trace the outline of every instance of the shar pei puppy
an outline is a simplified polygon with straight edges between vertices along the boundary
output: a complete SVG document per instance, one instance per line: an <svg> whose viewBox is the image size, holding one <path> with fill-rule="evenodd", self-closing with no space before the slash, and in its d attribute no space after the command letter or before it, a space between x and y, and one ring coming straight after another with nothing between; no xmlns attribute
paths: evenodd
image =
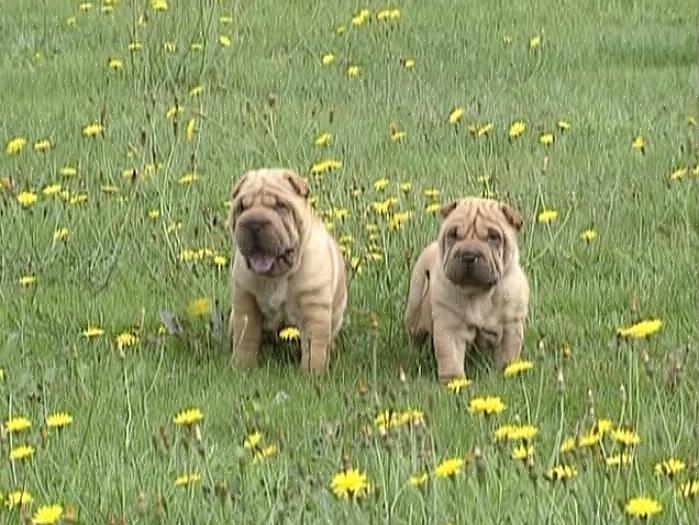
<svg viewBox="0 0 699 525"><path fill-rule="evenodd" d="M313 214L309 201L309 191L306 181L289 169L260 169L246 172L235 185L232 191L229 221L235 246L232 269L232 311L229 324L233 363L242 367L257 367L262 330L275 332L287 323L299 328L301 339L301 369L321 373L326 367L329 349L342 324L347 298L344 263L338 246L320 219Z"/></svg>
<svg viewBox="0 0 699 525"><path fill-rule="evenodd" d="M466 198L445 205L442 210L443 219L437 239L423 250L412 272L405 321L408 332L415 337L431 335L440 381L463 376L466 350L475 349L492 352L493 364L500 369L520 356L523 342L523 325L528 309L529 289L527 279L519 264L516 235L522 224L521 216L508 205L494 200L477 198Z"/></svg>

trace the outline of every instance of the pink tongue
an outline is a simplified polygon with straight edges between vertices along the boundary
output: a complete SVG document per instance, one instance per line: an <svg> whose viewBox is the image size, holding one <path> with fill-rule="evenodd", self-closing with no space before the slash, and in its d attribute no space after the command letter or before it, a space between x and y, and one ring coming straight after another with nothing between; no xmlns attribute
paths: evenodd
<svg viewBox="0 0 699 525"><path fill-rule="evenodd" d="M268 255L257 254L250 257L249 261L252 268L256 273L266 273L271 269L274 264L275 258Z"/></svg>

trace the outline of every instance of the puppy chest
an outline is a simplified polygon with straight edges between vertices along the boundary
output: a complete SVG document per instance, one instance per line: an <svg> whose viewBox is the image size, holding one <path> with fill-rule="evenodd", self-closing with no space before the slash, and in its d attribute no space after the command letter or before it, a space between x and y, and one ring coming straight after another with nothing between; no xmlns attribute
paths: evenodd
<svg viewBox="0 0 699 525"><path fill-rule="evenodd" d="M273 286L267 287L257 295L257 302L264 319L264 327L268 330L276 330L284 324L296 324L295 316L288 297L288 287L286 282L282 281L277 283Z"/></svg>

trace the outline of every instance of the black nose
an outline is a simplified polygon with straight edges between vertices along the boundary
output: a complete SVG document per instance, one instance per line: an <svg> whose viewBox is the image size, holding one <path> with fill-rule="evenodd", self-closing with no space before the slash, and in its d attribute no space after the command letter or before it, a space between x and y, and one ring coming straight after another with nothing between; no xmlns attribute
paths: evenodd
<svg viewBox="0 0 699 525"><path fill-rule="evenodd" d="M258 233L268 224L264 221L254 220L247 220L242 226L247 229L254 234Z"/></svg>
<svg viewBox="0 0 699 525"><path fill-rule="evenodd" d="M479 254L469 251L465 250L461 252L460 253L460 257L462 261L463 262L468 265L470 265L474 264L479 257Z"/></svg>

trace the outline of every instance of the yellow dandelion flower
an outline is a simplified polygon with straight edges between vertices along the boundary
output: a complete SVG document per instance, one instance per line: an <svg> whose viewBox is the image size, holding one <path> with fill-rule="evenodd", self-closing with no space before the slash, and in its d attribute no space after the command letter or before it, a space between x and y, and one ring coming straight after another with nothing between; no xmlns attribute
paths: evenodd
<svg viewBox="0 0 699 525"><path fill-rule="evenodd" d="M38 508L32 519L32 525L53 525L60 519L63 513L63 508L59 505L45 505Z"/></svg>
<svg viewBox="0 0 699 525"><path fill-rule="evenodd" d="M482 125L473 124L468 126L468 130L471 135L477 138L479 137L488 136L494 127L493 123L489 122Z"/></svg>
<svg viewBox="0 0 699 525"><path fill-rule="evenodd" d="M652 498L644 497L637 497L629 500L625 506L625 510L628 515L642 519L647 519L662 512L662 507L660 503Z"/></svg>
<svg viewBox="0 0 699 525"><path fill-rule="evenodd" d="M42 192L44 196L51 196L57 194L62 190L62 186L59 184L52 184L43 188Z"/></svg>
<svg viewBox="0 0 699 525"><path fill-rule="evenodd" d="M686 498L699 496L699 480L691 480L686 482L682 484L678 487L678 493Z"/></svg>
<svg viewBox="0 0 699 525"><path fill-rule="evenodd" d="M108 68L117 71L117 70L121 70L123 67L123 62L120 58L114 57L108 59Z"/></svg>
<svg viewBox="0 0 699 525"><path fill-rule="evenodd" d="M69 231L68 228L64 227L58 229L56 229L54 233L54 240L61 241L66 241L69 235Z"/></svg>
<svg viewBox="0 0 699 525"><path fill-rule="evenodd" d="M407 193L413 190L413 186L412 182L407 181L409 182L406 182L400 183L399 188L401 192Z"/></svg>
<svg viewBox="0 0 699 525"><path fill-rule="evenodd" d="M297 340L300 338L300 332L298 328L294 327L287 327L280 330L277 336L282 340L286 341Z"/></svg>
<svg viewBox="0 0 699 525"><path fill-rule="evenodd" d="M395 123L391 123L389 127L389 136L391 141L396 142L400 142L406 136L406 132L401 130Z"/></svg>
<svg viewBox="0 0 699 525"><path fill-rule="evenodd" d="M46 423L48 428L60 428L71 425L73 422L73 417L66 412L56 412L47 416Z"/></svg>
<svg viewBox="0 0 699 525"><path fill-rule="evenodd" d="M254 454L253 459L253 463L258 463L275 455L276 455L278 449L276 445L269 445L257 450Z"/></svg>
<svg viewBox="0 0 699 525"><path fill-rule="evenodd" d="M645 142L644 138L640 135L639 135L633 139L631 148L642 153L646 152L645 151Z"/></svg>
<svg viewBox="0 0 699 525"><path fill-rule="evenodd" d="M508 35L503 35L502 38L503 45L508 46L509 46L512 44L513 40L512 36Z"/></svg>
<svg viewBox="0 0 699 525"><path fill-rule="evenodd" d="M262 435L259 431L255 431L247 436L244 440L243 445L245 449L255 449L261 444L262 440Z"/></svg>
<svg viewBox="0 0 699 525"><path fill-rule="evenodd" d="M381 191L385 189L388 185L389 184L389 180L385 178L381 178L374 181L373 186L375 191Z"/></svg>
<svg viewBox="0 0 699 525"><path fill-rule="evenodd" d="M674 477L678 473L685 470L686 466L684 462L676 458L669 458L669 459L659 462L654 466L654 470L656 475L664 475L670 477Z"/></svg>
<svg viewBox="0 0 699 525"><path fill-rule="evenodd" d="M335 496L342 499L347 499L350 497L357 499L366 496L370 490L370 484L368 483L367 476L357 469L348 469L334 475L330 483L330 487Z"/></svg>
<svg viewBox="0 0 699 525"><path fill-rule="evenodd" d="M87 125L83 127L82 134L87 137L95 137L102 134L104 129L100 123L95 122Z"/></svg>
<svg viewBox="0 0 699 525"><path fill-rule="evenodd" d="M652 319L639 322L627 327L617 329L617 336L623 338L645 338L658 332L661 328L663 323L660 319Z"/></svg>
<svg viewBox="0 0 699 525"><path fill-rule="evenodd" d="M334 159L326 159L313 164L310 170L311 174L318 175L338 169L342 168L342 162L338 160Z"/></svg>
<svg viewBox="0 0 699 525"><path fill-rule="evenodd" d="M28 418L20 416L16 416L9 419L5 422L5 430L10 433L19 432L29 429L31 426L31 422Z"/></svg>
<svg viewBox="0 0 699 525"><path fill-rule="evenodd" d="M32 456L34 452L34 447L27 445L22 445L14 447L10 451L9 456L10 460L23 460L28 458Z"/></svg>
<svg viewBox="0 0 699 525"><path fill-rule="evenodd" d="M541 45L542 41L541 35L539 34L535 34L537 35L532 36L529 41L529 49L532 50L538 49Z"/></svg>
<svg viewBox="0 0 699 525"><path fill-rule="evenodd" d="M197 121L193 118L188 121L188 122L186 126L185 132L186 140L190 142L193 138L195 133L196 122Z"/></svg>
<svg viewBox="0 0 699 525"><path fill-rule="evenodd" d="M128 49L130 52L134 52L138 51L142 49L142 45L141 43L137 41L129 42Z"/></svg>
<svg viewBox="0 0 699 525"><path fill-rule="evenodd" d="M199 423L203 418L203 414L199 408L192 408L181 411L177 414L173 420L174 423L179 426L190 426Z"/></svg>
<svg viewBox="0 0 699 525"><path fill-rule="evenodd" d="M524 133L526 129L526 125L523 121L519 120L512 123L508 130L508 135L511 139L515 139L521 137Z"/></svg>
<svg viewBox="0 0 699 525"><path fill-rule="evenodd" d="M525 372L530 370L534 368L533 362L519 359L511 363L504 369L503 373L506 378L508 378L523 374Z"/></svg>
<svg viewBox="0 0 699 525"><path fill-rule="evenodd" d="M596 230L589 228L591 229L586 229L580 233L580 239L584 241L589 244L597 238L597 234Z"/></svg>
<svg viewBox="0 0 699 525"><path fill-rule="evenodd" d="M119 192L119 188L113 185L102 185L101 187L100 185L100 189L103 193L110 194L111 194Z"/></svg>
<svg viewBox="0 0 699 525"><path fill-rule="evenodd" d="M31 286L36 283L36 277L32 275L24 275L26 276L21 276L19 279L19 285L23 287L27 287Z"/></svg>
<svg viewBox="0 0 699 525"><path fill-rule="evenodd" d="M453 477L457 475L462 469L464 465L464 460L460 458L451 458L442 461L437 465L435 469L435 473L436 477L440 478L449 477Z"/></svg>
<svg viewBox="0 0 699 525"><path fill-rule="evenodd" d="M332 53L324 53L321 57L321 63L326 66L329 65L333 64L333 63L335 59L335 55Z"/></svg>
<svg viewBox="0 0 699 525"><path fill-rule="evenodd" d="M168 9L168 5L167 0L151 0L150 4L152 9L156 11L164 11Z"/></svg>
<svg viewBox="0 0 699 525"><path fill-rule="evenodd" d="M5 502L6 506L11 509L17 506L24 506L30 504L33 500L32 495L28 492L22 489L8 493Z"/></svg>
<svg viewBox="0 0 699 525"><path fill-rule="evenodd" d="M16 197L19 204L23 207L28 207L36 203L38 196L34 193L30 191L22 191Z"/></svg>
<svg viewBox="0 0 699 525"><path fill-rule="evenodd" d="M167 119L173 119L179 115L183 110L183 108L176 104L172 106L171 106L166 110L166 114L165 115Z"/></svg>
<svg viewBox="0 0 699 525"><path fill-rule="evenodd" d="M633 458L633 456L627 453L620 453L612 455L605 458L605 462L607 466L612 467L624 466L630 464Z"/></svg>
<svg viewBox="0 0 699 525"><path fill-rule="evenodd" d="M448 122L451 124L457 124L462 118L464 114L464 108L459 106L453 109L450 113L448 117Z"/></svg>
<svg viewBox="0 0 699 525"><path fill-rule="evenodd" d="M231 38L225 35L220 35L218 40L221 47L226 48L230 47L231 45Z"/></svg>
<svg viewBox="0 0 699 525"><path fill-rule="evenodd" d="M353 26L358 27L363 25L370 16L370 11L367 9L361 9L351 20Z"/></svg>
<svg viewBox="0 0 699 525"><path fill-rule="evenodd" d="M21 152L26 144L26 140L22 137L16 137L10 140L9 140L6 146L6 153L9 155L15 155Z"/></svg>
<svg viewBox="0 0 699 525"><path fill-rule="evenodd" d="M425 212L429 214L437 214L441 209L441 204L437 203L429 203L425 208Z"/></svg>
<svg viewBox="0 0 699 525"><path fill-rule="evenodd" d="M122 350L125 348L131 347L137 344L139 338L131 332L123 332L116 337L116 342L118 350Z"/></svg>
<svg viewBox="0 0 699 525"><path fill-rule="evenodd" d="M614 441L624 446L629 447L637 445L640 441L640 437L637 433L630 429L619 428L612 431L611 435Z"/></svg>
<svg viewBox="0 0 699 525"><path fill-rule="evenodd" d="M227 25L232 23L233 21L233 17L230 15L224 15L226 14L219 16L219 22L224 25Z"/></svg>
<svg viewBox="0 0 699 525"><path fill-rule="evenodd" d="M338 25L335 29L335 33L339 35L341 35L345 33L346 31L346 27L343 25Z"/></svg>
<svg viewBox="0 0 699 525"><path fill-rule="evenodd" d="M202 94L205 88L201 85L196 85L189 89L189 96L192 97L196 97Z"/></svg>
<svg viewBox="0 0 699 525"><path fill-rule="evenodd" d="M471 413L482 413L486 415L499 414L505 409L505 405L499 397L495 396L488 396L486 397L478 397L470 400L468 406L468 411Z"/></svg>
<svg viewBox="0 0 699 525"><path fill-rule="evenodd" d="M449 391L454 394L459 394L462 390L470 385L471 381L464 377L460 378L455 378L449 381L446 386Z"/></svg>
<svg viewBox="0 0 699 525"><path fill-rule="evenodd" d="M320 147L325 146L329 144L332 138L332 134L326 132L319 135L318 135L314 141L314 145Z"/></svg>
<svg viewBox="0 0 699 525"><path fill-rule="evenodd" d="M45 139L35 142L33 146L35 151L37 151L41 152L49 150L52 146L50 141L48 139Z"/></svg>
<svg viewBox="0 0 699 525"><path fill-rule="evenodd" d="M577 470L573 467L569 465L559 465L552 468L547 472L546 477L553 481L559 481L573 478L573 477L577 476Z"/></svg>
<svg viewBox="0 0 699 525"><path fill-rule="evenodd" d="M531 441L538 433L538 429L536 426L528 424L520 425L513 425L509 424L500 426L494 433L496 440L500 440L507 439L511 441Z"/></svg>
<svg viewBox="0 0 699 525"><path fill-rule="evenodd" d="M89 339L95 338L104 335L104 330L96 326L89 325L86 329L81 332L81 335L86 338Z"/></svg>
<svg viewBox="0 0 699 525"><path fill-rule="evenodd" d="M667 180L672 181L680 180L681 179L685 177L688 173L688 168L686 167L681 167L676 169L675 169L667 176Z"/></svg>
<svg viewBox="0 0 699 525"><path fill-rule="evenodd" d="M562 131L568 131L570 128L570 124L568 121L564 120L559 120L557 123L558 128Z"/></svg>
<svg viewBox="0 0 699 525"><path fill-rule="evenodd" d="M90 2L83 2L78 5L78 9L83 12L87 12L89 11L93 8L93 4Z"/></svg>
<svg viewBox="0 0 699 525"><path fill-rule="evenodd" d="M355 65L349 65L346 70L348 77L353 78L359 76L360 70L359 66Z"/></svg>
<svg viewBox="0 0 699 525"><path fill-rule="evenodd" d="M198 175L194 173L190 172L182 176L178 181L180 185L184 185L191 184L197 180L198 180Z"/></svg>
<svg viewBox="0 0 699 525"><path fill-rule="evenodd" d="M538 214L537 218L537 222L541 224L547 224L552 222L556 220L558 216L558 211L551 209L544 209Z"/></svg>
<svg viewBox="0 0 699 525"><path fill-rule="evenodd" d="M228 264L228 260L225 256L221 255L217 255L213 257L212 261L215 266L219 268L223 268L224 267Z"/></svg>
<svg viewBox="0 0 699 525"><path fill-rule="evenodd" d="M395 231L399 229L403 224L409 220L410 216L410 212L399 212L393 214L389 220L388 226L390 231Z"/></svg>
<svg viewBox="0 0 699 525"><path fill-rule="evenodd" d="M534 449L532 446L528 446L524 444L521 444L513 449L511 455L513 459L522 461L526 460L534 455Z"/></svg>
<svg viewBox="0 0 699 525"><path fill-rule="evenodd" d="M69 27L75 27L77 22L77 18L75 16L71 16L71 17L66 18L66 25Z"/></svg>
<svg viewBox="0 0 699 525"><path fill-rule="evenodd" d="M544 145L548 146L552 145L555 141L555 137L553 133L549 132L545 132L540 134L539 138L539 142Z"/></svg>
<svg viewBox="0 0 699 525"><path fill-rule="evenodd" d="M175 479L174 484L177 487L182 487L195 484L201 482L201 475L198 473L188 473L179 476Z"/></svg>
<svg viewBox="0 0 699 525"><path fill-rule="evenodd" d="M588 431L580 437L578 444L581 448L588 448L596 446L601 442L602 435L597 432L593 429L592 431Z"/></svg>
<svg viewBox="0 0 699 525"><path fill-rule="evenodd" d="M602 435L604 435L614 428L611 419L601 418L597 420L594 426L594 431Z"/></svg>
<svg viewBox="0 0 699 525"><path fill-rule="evenodd" d="M409 482L411 486L418 488L426 484L428 480L428 473L424 472L412 475L409 479Z"/></svg>
<svg viewBox="0 0 699 525"><path fill-rule="evenodd" d="M408 70L413 70L416 64L415 59L411 58L405 58L402 63L403 67Z"/></svg>
<svg viewBox="0 0 699 525"><path fill-rule="evenodd" d="M192 317L198 317L206 315L210 312L210 304L208 299L204 298L198 298L191 301L188 305L187 310L188 314Z"/></svg>
<svg viewBox="0 0 699 525"><path fill-rule="evenodd" d="M389 9L382 9L377 12L376 17L377 20L388 20L390 16L391 10Z"/></svg>
<svg viewBox="0 0 699 525"><path fill-rule="evenodd" d="M59 170L59 174L62 176L67 177L72 177L76 175L77 175L77 168L70 166L64 166Z"/></svg>

